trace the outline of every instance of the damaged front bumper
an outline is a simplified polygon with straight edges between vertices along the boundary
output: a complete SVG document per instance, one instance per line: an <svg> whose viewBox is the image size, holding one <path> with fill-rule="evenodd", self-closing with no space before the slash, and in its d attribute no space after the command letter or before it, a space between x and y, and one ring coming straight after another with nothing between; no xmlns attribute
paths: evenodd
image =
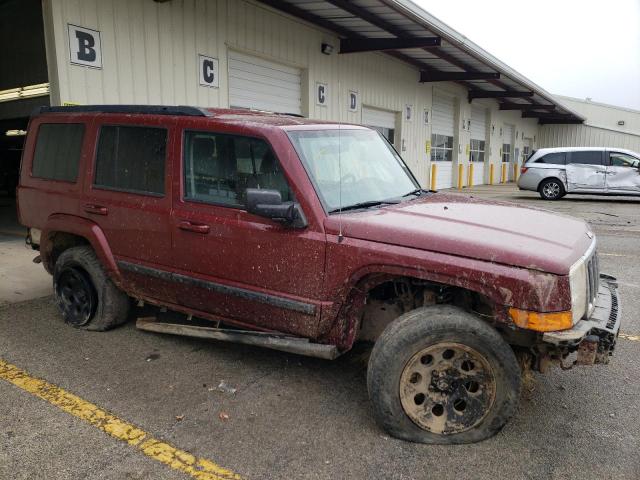
<svg viewBox="0 0 640 480"><path fill-rule="evenodd" d="M572 329L544 333L542 340L547 344L572 351L577 351L578 357L575 363L579 365L586 365L602 363L606 364L613 353L620 328L621 316L621 308L618 295L616 278L605 274L600 274L600 284L595 307L591 316L576 323Z"/></svg>

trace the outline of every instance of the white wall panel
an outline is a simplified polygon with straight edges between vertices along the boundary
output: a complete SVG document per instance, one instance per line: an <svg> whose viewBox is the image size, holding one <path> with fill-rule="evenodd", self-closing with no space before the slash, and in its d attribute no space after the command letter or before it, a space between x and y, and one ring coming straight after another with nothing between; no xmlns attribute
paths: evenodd
<svg viewBox="0 0 640 480"><path fill-rule="evenodd" d="M609 130L586 125L543 125L539 131L539 137L536 148L549 147L581 146L590 147L611 147L624 148L640 152L640 135L636 135Z"/></svg>

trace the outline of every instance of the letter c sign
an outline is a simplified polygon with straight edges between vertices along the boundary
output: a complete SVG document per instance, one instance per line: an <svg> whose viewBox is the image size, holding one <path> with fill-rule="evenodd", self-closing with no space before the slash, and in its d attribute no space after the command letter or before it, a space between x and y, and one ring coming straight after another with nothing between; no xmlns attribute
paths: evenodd
<svg viewBox="0 0 640 480"><path fill-rule="evenodd" d="M219 86L219 71L218 60L219 59L203 55L198 55L199 83L202 86L218 88Z"/></svg>
<svg viewBox="0 0 640 480"><path fill-rule="evenodd" d="M69 51L70 57L70 62L73 64L102 69L101 40L99 31L86 28L70 24L68 24Z"/></svg>
<svg viewBox="0 0 640 480"><path fill-rule="evenodd" d="M317 82L316 85L316 104L320 106L325 106L328 104L329 96L329 88L327 84Z"/></svg>

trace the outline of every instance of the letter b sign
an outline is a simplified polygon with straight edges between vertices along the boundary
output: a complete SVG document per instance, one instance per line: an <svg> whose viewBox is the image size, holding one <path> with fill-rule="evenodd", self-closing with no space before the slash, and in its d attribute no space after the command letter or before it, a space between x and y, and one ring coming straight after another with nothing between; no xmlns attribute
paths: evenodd
<svg viewBox="0 0 640 480"><path fill-rule="evenodd" d="M74 64L97 68L102 68L101 42L100 33L101 32L74 25L68 24L69 49L70 57L70 62Z"/></svg>

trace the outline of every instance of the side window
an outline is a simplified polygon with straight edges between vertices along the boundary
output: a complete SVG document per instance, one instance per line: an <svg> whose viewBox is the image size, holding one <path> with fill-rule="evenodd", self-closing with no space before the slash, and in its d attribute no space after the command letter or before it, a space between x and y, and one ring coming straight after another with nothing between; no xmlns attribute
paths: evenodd
<svg viewBox="0 0 640 480"><path fill-rule="evenodd" d="M161 128L134 126L103 126L100 130L99 142L97 149L94 185L103 188L141 193L161 195L165 194L165 174L167 130Z"/></svg>
<svg viewBox="0 0 640 480"><path fill-rule="evenodd" d="M502 148L502 162L506 163L511 161L511 144L505 143Z"/></svg>
<svg viewBox="0 0 640 480"><path fill-rule="evenodd" d="M77 181L78 169L84 133L84 124L69 124L58 123L54 124L41 124L38 131L32 166L32 177L73 182Z"/></svg>
<svg viewBox="0 0 640 480"><path fill-rule="evenodd" d="M184 142L184 173L185 199L232 206L242 208L245 204L245 192L247 188L257 188L278 190L284 202L294 199L277 159L267 143L260 139L232 135L190 131L185 133Z"/></svg>
<svg viewBox="0 0 640 480"><path fill-rule="evenodd" d="M566 155L565 152L556 152L547 154L535 161L535 163L555 164L558 165L565 165L565 159Z"/></svg>
<svg viewBox="0 0 640 480"><path fill-rule="evenodd" d="M603 151L574 151L568 153L568 159L567 163L573 164L596 165L603 165Z"/></svg>
<svg viewBox="0 0 640 480"><path fill-rule="evenodd" d="M640 164L640 160L629 155L622 153L614 152L609 153L610 163L611 166L616 166L625 167L638 168L639 164Z"/></svg>

